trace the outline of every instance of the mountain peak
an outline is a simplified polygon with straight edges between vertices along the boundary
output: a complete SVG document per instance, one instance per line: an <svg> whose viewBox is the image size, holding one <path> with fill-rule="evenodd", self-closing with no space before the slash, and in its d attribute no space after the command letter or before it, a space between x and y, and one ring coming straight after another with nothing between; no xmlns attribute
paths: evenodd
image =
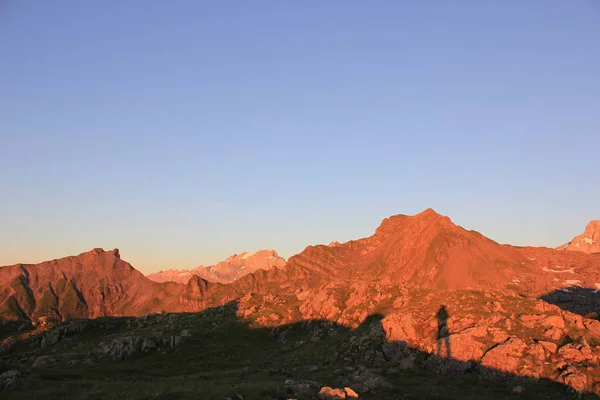
<svg viewBox="0 0 600 400"><path fill-rule="evenodd" d="M585 236L595 241L600 240L600 220L592 220L587 226L584 232L584 236Z"/></svg>
<svg viewBox="0 0 600 400"><path fill-rule="evenodd" d="M587 253L600 253L600 220L593 220L587 225L583 234L577 236L569 242L556 248L560 250L575 251L579 251Z"/></svg>
<svg viewBox="0 0 600 400"><path fill-rule="evenodd" d="M85 254L92 255L101 255L105 253L113 254L116 258L120 259L120 253L119 249L116 248L110 251L106 251L102 248L95 248L87 252L80 254L83 255L87 255Z"/></svg>
<svg viewBox="0 0 600 400"><path fill-rule="evenodd" d="M431 208L428 208L423 211L415 215L424 215L437 216L441 216L440 214L435 211L435 210Z"/></svg>
<svg viewBox="0 0 600 400"><path fill-rule="evenodd" d="M402 214L394 215L384 219L376 231L376 235L380 236L383 235L391 234L397 231L412 227L416 228L421 226L430 225L434 225L443 228L456 227L449 218L438 213L431 208L429 208L419 213L411 216L404 215Z"/></svg>
<svg viewBox="0 0 600 400"><path fill-rule="evenodd" d="M414 215L413 218L427 219L432 220L441 220L449 222L451 222L450 218L446 216L440 214L431 208L427 208L427 209L419 213Z"/></svg>

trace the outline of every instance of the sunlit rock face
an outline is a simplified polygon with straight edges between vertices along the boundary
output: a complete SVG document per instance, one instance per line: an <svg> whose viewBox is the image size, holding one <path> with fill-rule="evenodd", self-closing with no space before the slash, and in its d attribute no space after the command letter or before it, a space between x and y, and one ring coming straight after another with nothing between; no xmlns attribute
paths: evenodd
<svg viewBox="0 0 600 400"><path fill-rule="evenodd" d="M588 224L583 234L577 236L569 242L557 248L558 250L579 251L589 254L594 253L600 253L600 220L594 220Z"/></svg>

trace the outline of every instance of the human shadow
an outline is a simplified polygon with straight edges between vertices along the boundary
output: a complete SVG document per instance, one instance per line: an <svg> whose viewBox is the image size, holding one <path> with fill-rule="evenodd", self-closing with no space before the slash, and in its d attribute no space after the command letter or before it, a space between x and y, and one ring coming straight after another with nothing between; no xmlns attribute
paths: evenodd
<svg viewBox="0 0 600 400"><path fill-rule="evenodd" d="M450 316L447 310L445 305L441 305L436 315L437 322L438 326L437 333L437 356L443 357L450 358L451 356L450 333L448 325L449 318ZM445 347L445 354L444 350Z"/></svg>
<svg viewBox="0 0 600 400"><path fill-rule="evenodd" d="M22 387L8 394L6 398L46 398L70 396L80 383L92 382L96 399L117 389L124 397L134 393L140 398L145 393L162 393L163 398L198 398L209 399L235 398L236 393L245 399L313 398L322 386L349 387L359 392L361 399L496 399L525 398L554 399L581 398L567 386L548 379L538 379L498 370L473 361L464 362L451 357L449 347L448 311L441 307L436 316L439 323L438 334L449 349L445 357L415 348L403 341L387 339L382 314L371 314L357 327L352 329L331 321L316 319L259 328L250 320L239 316L237 302L222 306L208 309L198 313L167 313L138 318L130 317L106 317L88 321L81 330L63 329L74 321L63 322L54 328L66 334L50 347L39 348L40 337L33 336L26 342L0 357L0 375L3 371L2 363L23 371L25 382ZM180 331L182 326L191 331L176 347L136 351L125 359L114 360L109 357L99 357L91 364L72 363L77 357L68 353L74 346L96 349L98 341L106 342L117 335L139 337L147 333L174 329ZM39 351L54 357L48 365L31 366L32 354ZM34 375L36 383L30 386L26 378ZM514 393L513 388L524 387L524 393ZM50 331L39 335L57 336ZM114 382L127 382L125 387ZM587 398L597 398L591 394L586 394Z"/></svg>
<svg viewBox="0 0 600 400"><path fill-rule="evenodd" d="M595 319L599 319L600 313L600 293L598 289L587 288L576 286L570 286L572 287L561 288L545 294L539 298L564 310L581 315L587 318Z"/></svg>

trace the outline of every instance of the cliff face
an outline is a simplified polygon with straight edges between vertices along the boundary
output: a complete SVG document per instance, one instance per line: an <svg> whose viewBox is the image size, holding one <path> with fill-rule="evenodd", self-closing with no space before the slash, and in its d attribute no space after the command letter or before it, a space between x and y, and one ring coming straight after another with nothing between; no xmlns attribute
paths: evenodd
<svg viewBox="0 0 600 400"><path fill-rule="evenodd" d="M558 250L579 251L589 254L594 253L600 253L600 220L594 220L588 224L583 234L577 236L569 242L557 248Z"/></svg>

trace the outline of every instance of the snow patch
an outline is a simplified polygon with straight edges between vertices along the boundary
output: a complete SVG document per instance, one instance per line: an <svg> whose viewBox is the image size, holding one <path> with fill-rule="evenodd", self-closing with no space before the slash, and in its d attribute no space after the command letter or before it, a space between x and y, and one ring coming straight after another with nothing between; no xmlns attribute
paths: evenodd
<svg viewBox="0 0 600 400"><path fill-rule="evenodd" d="M590 246L594 244L596 242L592 239L587 237L583 237L582 239L586 244L590 245Z"/></svg>
<svg viewBox="0 0 600 400"><path fill-rule="evenodd" d="M566 280L565 279L564 284L572 286L581 286L581 280Z"/></svg>
<svg viewBox="0 0 600 400"><path fill-rule="evenodd" d="M559 288L558 290L568 293L570 293L570 290L565 288Z"/></svg>
<svg viewBox="0 0 600 400"><path fill-rule="evenodd" d="M240 256L242 257L239 258L243 259L246 259L255 255L257 253L253 252L247 252Z"/></svg>
<svg viewBox="0 0 600 400"><path fill-rule="evenodd" d="M557 266L554 268L558 268L560 269L555 269L544 267L542 269L547 272L556 273L575 273L574 268L574 267L564 270L559 268L566 268L563 266Z"/></svg>

